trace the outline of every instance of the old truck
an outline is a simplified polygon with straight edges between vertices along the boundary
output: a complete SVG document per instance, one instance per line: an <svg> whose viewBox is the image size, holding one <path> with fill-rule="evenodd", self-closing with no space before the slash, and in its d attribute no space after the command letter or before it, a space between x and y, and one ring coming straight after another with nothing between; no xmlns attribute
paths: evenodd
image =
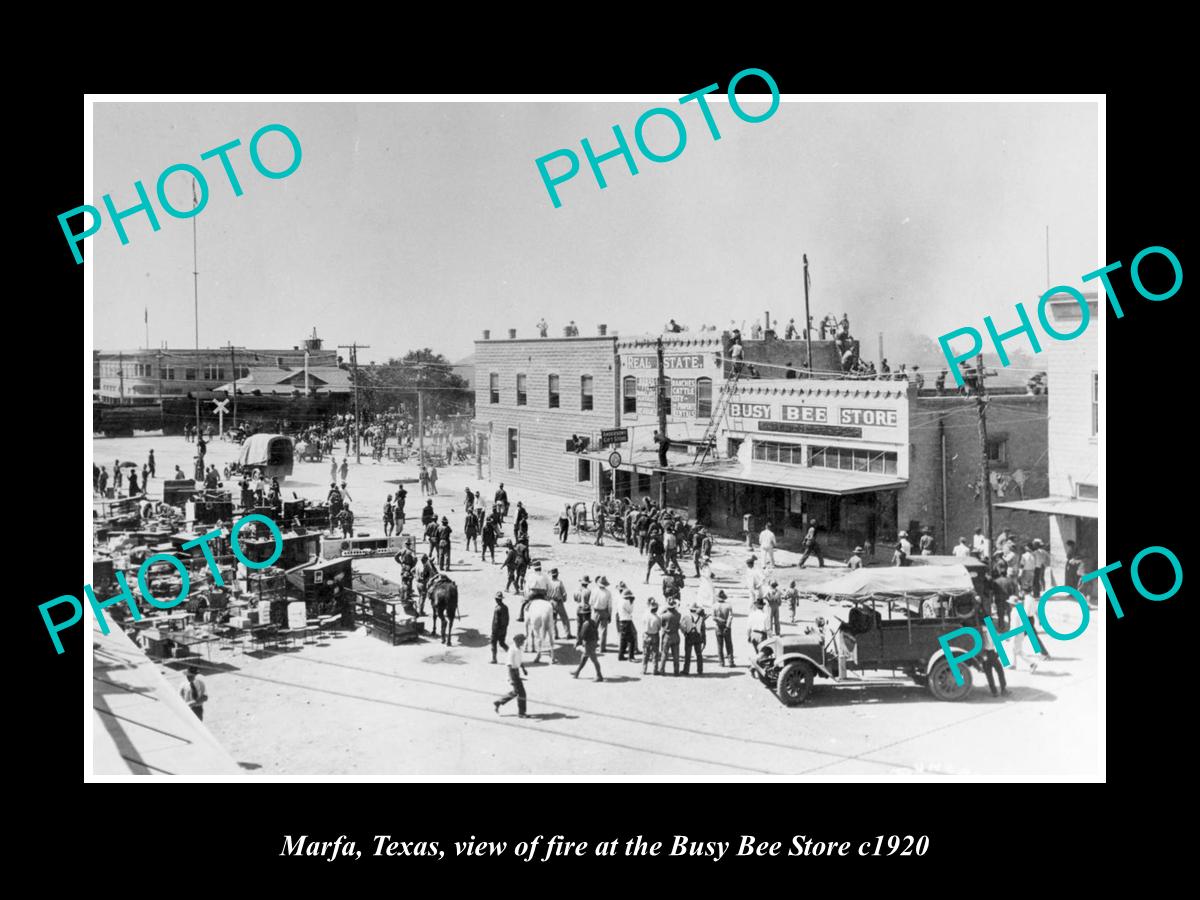
<svg viewBox="0 0 1200 900"><path fill-rule="evenodd" d="M979 600L971 573L962 564L860 569L805 591L818 607L828 603L828 614L817 615L812 622L802 623L801 634L775 637L761 643L750 672L790 707L805 702L817 677L835 679L844 663L847 673L886 670L902 673L942 701L958 701L967 698L972 686L971 670L965 665L959 667L964 683L957 684L938 637L975 621ZM952 646L963 652L973 649L969 635L960 635L949 640ZM848 684L876 683L854 677Z"/></svg>

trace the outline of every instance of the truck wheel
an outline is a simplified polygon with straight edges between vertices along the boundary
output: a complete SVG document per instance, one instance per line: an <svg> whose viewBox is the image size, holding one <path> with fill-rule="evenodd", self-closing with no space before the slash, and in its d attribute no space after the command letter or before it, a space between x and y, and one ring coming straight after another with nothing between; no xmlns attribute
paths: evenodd
<svg viewBox="0 0 1200 900"><path fill-rule="evenodd" d="M780 674L777 687L777 693L780 699L785 705L792 706L800 705L807 699L812 687L814 676L814 668L806 662L796 662L787 665Z"/></svg>
<svg viewBox="0 0 1200 900"><path fill-rule="evenodd" d="M950 702L964 700L970 692L972 687L972 676L970 668L961 665L958 670L962 677L963 682L960 686L956 681L947 660L943 657L938 659L934 664L928 676L928 687L932 695L939 700Z"/></svg>

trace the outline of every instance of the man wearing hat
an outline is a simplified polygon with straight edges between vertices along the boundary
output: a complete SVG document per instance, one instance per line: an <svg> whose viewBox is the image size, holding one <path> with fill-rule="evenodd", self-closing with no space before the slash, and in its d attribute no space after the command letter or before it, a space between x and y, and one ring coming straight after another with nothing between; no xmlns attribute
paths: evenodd
<svg viewBox="0 0 1200 900"><path fill-rule="evenodd" d="M581 608L579 612L589 614L588 618L582 620L578 633L576 648L583 652L578 666L572 676L577 678L589 659L595 667L596 675L596 681L600 682L604 680L596 654L597 636L597 629L596 624L590 617L590 607L586 602Z"/></svg>
<svg viewBox="0 0 1200 900"><path fill-rule="evenodd" d="M527 595L522 604L518 619L519 623L524 621L524 613L530 601L537 599L546 599L551 585L551 577L542 571L541 563L537 562L533 566L535 574L533 585L529 589Z"/></svg>
<svg viewBox="0 0 1200 900"><path fill-rule="evenodd" d="M934 545L934 539L929 528L924 526L918 544L920 555L925 556L933 555Z"/></svg>
<svg viewBox="0 0 1200 900"><path fill-rule="evenodd" d="M582 624L585 619L590 618L590 597L592 589L591 578L585 574L581 579L580 583L580 587L575 593L573 598L577 605L577 631L582 628ZM584 606L588 607L589 612L585 615L583 610Z"/></svg>
<svg viewBox="0 0 1200 900"><path fill-rule="evenodd" d="M748 640L754 647L756 651L760 643L767 640L769 631L769 622L764 600L760 597L754 599L748 619Z"/></svg>
<svg viewBox="0 0 1200 900"><path fill-rule="evenodd" d="M422 554L415 573L419 600L419 616L424 614L428 585L433 576L438 575L438 569L429 559L428 554Z"/></svg>
<svg viewBox="0 0 1200 900"><path fill-rule="evenodd" d="M659 674L661 627L661 619L658 614L658 602L652 596L648 601L648 609L642 621L644 639L643 650L643 675L647 674L647 668L653 660L655 674Z"/></svg>
<svg viewBox="0 0 1200 900"><path fill-rule="evenodd" d="M667 610L662 614L660 629L662 634L660 659L656 661L656 674L665 674L666 662L669 653L673 662L673 672L674 676L679 676L679 660L680 624L681 616L677 608L679 602L674 598L669 598L667 602Z"/></svg>
<svg viewBox="0 0 1200 900"><path fill-rule="evenodd" d="M565 607L565 603L567 599L567 594L565 586L559 578L559 572L558 568L551 568L550 573L550 584L545 597L552 602L553 609L553 619L554 637L558 638L557 627L558 620L562 621L568 639L572 638L569 620Z"/></svg>
<svg viewBox="0 0 1200 900"><path fill-rule="evenodd" d="M508 653L509 648L506 642L509 619L509 610L504 601L504 592L498 591L494 596L495 604L491 629L491 647L492 663L497 664L497 644Z"/></svg>
<svg viewBox="0 0 1200 900"><path fill-rule="evenodd" d="M627 649L629 661L636 661L637 649L637 636L634 618L634 607L635 597L631 590L626 589L621 596L621 600L617 608L616 617L619 634L619 646L618 659L622 661L626 658Z"/></svg>
<svg viewBox="0 0 1200 900"><path fill-rule="evenodd" d="M664 555L664 546L661 530L650 530L646 547L648 560L646 570L645 583L648 584L650 573L656 563L664 574L669 574Z"/></svg>
<svg viewBox="0 0 1200 900"><path fill-rule="evenodd" d="M199 669L195 666L189 666L186 675L186 682L181 686L180 695L199 720L203 720L203 705L207 699L206 687L205 683L198 673Z"/></svg>
<svg viewBox="0 0 1200 900"><path fill-rule="evenodd" d="M719 590L716 596L716 603L713 613L714 626L716 633L716 640L721 666L725 667L727 654L730 668L734 665L734 658L732 632L732 623L733 611L724 590Z"/></svg>
<svg viewBox="0 0 1200 900"><path fill-rule="evenodd" d="M782 600L782 595L779 589L777 580L771 580L768 591L766 592L765 599L769 616L769 622L775 636L780 636L781 632L780 627L780 608Z"/></svg>
<svg viewBox="0 0 1200 900"><path fill-rule="evenodd" d="M703 655L702 651L705 619L699 603L693 603L687 612L680 616L680 629L684 637L685 652L683 673L685 677L690 675L690 665L693 651L696 657L697 675L703 675Z"/></svg>
<svg viewBox="0 0 1200 900"><path fill-rule="evenodd" d="M854 548L852 555L847 561L847 566L849 570L855 570L863 567L863 562L861 555L863 552L863 547L859 545Z"/></svg>
<svg viewBox="0 0 1200 900"><path fill-rule="evenodd" d="M606 577L601 574L596 581L590 593L590 604L600 638L600 652L603 656L607 651L607 634L613 611L613 602L612 595L608 588L609 583Z"/></svg>
<svg viewBox="0 0 1200 900"><path fill-rule="evenodd" d="M1050 564L1050 554L1040 539L1034 539L1032 543L1035 562L1033 585L1034 593L1039 597L1046 591L1046 571L1052 571Z"/></svg>
<svg viewBox="0 0 1200 900"><path fill-rule="evenodd" d="M511 588L516 592L519 588L519 574L518 576L519 565L517 552L511 539L505 542L506 552L505 558L502 564L508 573L507 581L505 587L505 592Z"/></svg>
<svg viewBox="0 0 1200 900"><path fill-rule="evenodd" d="M751 603L752 605L754 600L762 597L765 582L763 572L756 565L756 558L750 555L745 562L746 567L744 575L745 583Z"/></svg>
<svg viewBox="0 0 1200 900"><path fill-rule="evenodd" d="M525 634L519 633L514 635L513 646L509 651L508 670L513 689L499 700L493 702L494 709L498 715L501 706L513 699L517 699L519 717L527 718L526 706L527 697L521 676L522 672L528 678L528 672L523 663L522 648L525 638Z"/></svg>
<svg viewBox="0 0 1200 900"><path fill-rule="evenodd" d="M452 530L447 517L443 516L441 519L441 523L436 532L437 544L437 555L438 563L443 571L448 570L450 566L450 542Z"/></svg>
<svg viewBox="0 0 1200 900"><path fill-rule="evenodd" d="M823 557L816 536L820 526L816 520L812 520L803 540L803 553L798 564L802 569L810 555L815 555L819 563L819 567L823 567Z"/></svg>

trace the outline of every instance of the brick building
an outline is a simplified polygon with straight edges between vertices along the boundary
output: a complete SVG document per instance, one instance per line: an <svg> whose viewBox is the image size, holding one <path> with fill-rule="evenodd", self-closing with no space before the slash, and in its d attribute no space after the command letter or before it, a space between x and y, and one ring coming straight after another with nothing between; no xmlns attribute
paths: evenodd
<svg viewBox="0 0 1200 900"><path fill-rule="evenodd" d="M1093 291L1084 294L1090 316L1087 330L1071 341L1050 343L1039 358L1045 360L1049 393L1049 430L1048 434L1049 490L1044 498L1001 502L1000 507L1025 513L1021 522L1031 529L1036 522L1048 530L1053 567L1061 572L1066 560L1066 541L1073 541L1089 572L1099 565L1098 546L1099 492L1099 423L1098 294ZM1081 305L1073 298L1061 296L1046 303L1056 331L1066 334L1079 326L1083 313Z"/></svg>
<svg viewBox="0 0 1200 900"><path fill-rule="evenodd" d="M602 333L596 336L518 339L512 330L508 339L492 340L489 333L475 344L474 364L475 408L474 428L482 458L488 459L490 478L507 486L530 487L575 500L594 500L602 489L600 461L568 452L568 443L574 436L593 437L617 424L619 380L616 337Z"/></svg>

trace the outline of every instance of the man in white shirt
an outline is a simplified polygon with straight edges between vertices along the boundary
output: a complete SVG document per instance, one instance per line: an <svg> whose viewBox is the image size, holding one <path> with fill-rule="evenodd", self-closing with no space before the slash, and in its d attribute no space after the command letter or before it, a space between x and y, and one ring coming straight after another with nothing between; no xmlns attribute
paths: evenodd
<svg viewBox="0 0 1200 900"><path fill-rule="evenodd" d="M906 531L900 531L898 535L898 540L906 557L912 557L912 545L909 539Z"/></svg>
<svg viewBox="0 0 1200 900"><path fill-rule="evenodd" d="M764 601L760 596L753 600L753 604L748 619L748 640L757 651L759 644L768 639L769 620Z"/></svg>
<svg viewBox="0 0 1200 900"><path fill-rule="evenodd" d="M180 693L181 697L193 711L199 720L203 720L203 704L207 699L206 686L203 680L198 674L198 668L194 666L189 666L186 675L186 681L181 687Z"/></svg>
<svg viewBox="0 0 1200 900"><path fill-rule="evenodd" d="M519 633L513 637L513 644L509 651L508 666L508 671L512 685L512 690L499 700L493 703L495 711L499 715L500 707L515 698L518 704L518 716L522 718L528 718L526 710L527 697L521 676L522 672L527 678L528 674L523 662L522 647L526 636Z"/></svg>
<svg viewBox="0 0 1200 900"><path fill-rule="evenodd" d="M775 560L774 555L776 547L776 538L771 528L771 524L768 522L759 535L759 540L760 548L764 557L764 569L769 568L774 568L775 564Z"/></svg>
<svg viewBox="0 0 1200 900"><path fill-rule="evenodd" d="M752 607L755 600L762 598L765 581L765 577L762 571L755 566L755 557L749 557L746 562L746 567L744 575L744 582L749 594L749 599Z"/></svg>
<svg viewBox="0 0 1200 900"><path fill-rule="evenodd" d="M987 561L990 556L990 548L988 539L984 536L982 528L976 528L973 540L973 549L976 555L982 560Z"/></svg>
<svg viewBox="0 0 1200 900"><path fill-rule="evenodd" d="M956 558L962 559L970 555L971 549L967 542L966 538L960 536L958 544L953 548L952 553Z"/></svg>

